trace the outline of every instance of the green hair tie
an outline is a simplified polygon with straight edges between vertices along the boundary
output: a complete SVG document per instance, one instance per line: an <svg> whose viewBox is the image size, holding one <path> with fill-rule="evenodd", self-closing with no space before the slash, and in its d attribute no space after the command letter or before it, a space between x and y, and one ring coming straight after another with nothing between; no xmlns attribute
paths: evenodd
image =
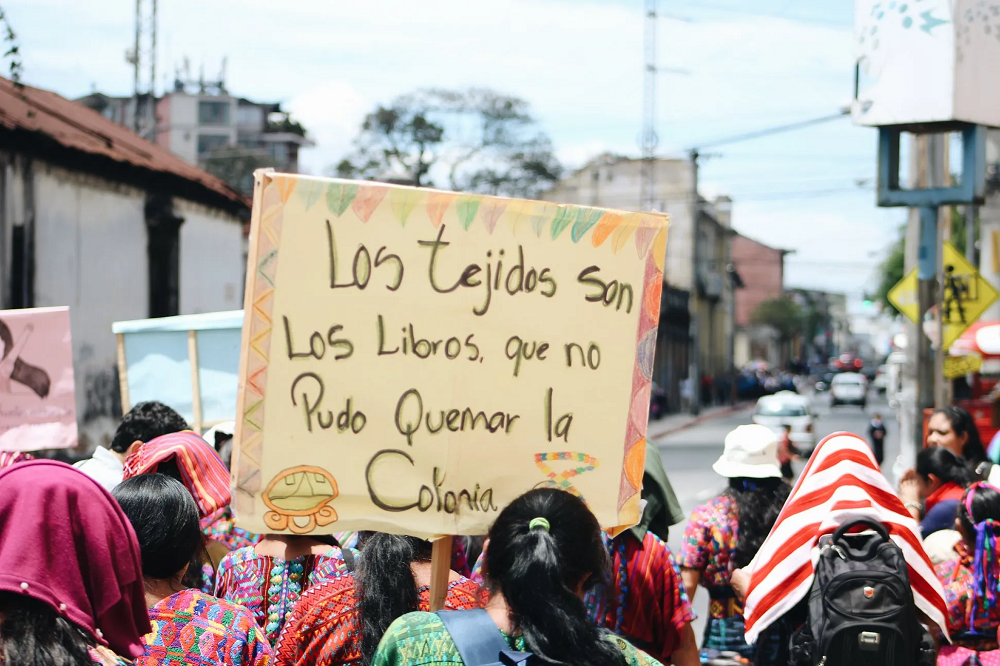
<svg viewBox="0 0 1000 666"><path fill-rule="evenodd" d="M548 520L542 517L537 517L532 519L529 523L529 530L532 530L536 528L541 528L546 531L550 531L550 524Z"/></svg>

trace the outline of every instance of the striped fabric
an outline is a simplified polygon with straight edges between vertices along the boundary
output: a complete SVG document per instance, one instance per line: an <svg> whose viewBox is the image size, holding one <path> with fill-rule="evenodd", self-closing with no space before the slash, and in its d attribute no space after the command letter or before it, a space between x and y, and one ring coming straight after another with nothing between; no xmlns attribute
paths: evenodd
<svg viewBox="0 0 1000 666"><path fill-rule="evenodd" d="M880 471L866 442L857 436L846 433L836 433L824 439L816 449L781 512L772 530L749 567L752 573L745 605L746 641L752 645L764 630L789 611L807 595L813 580L815 564L818 560L817 544L820 537L833 532L840 526L859 519L881 522L904 554L916 606L947 635L945 619L946 607L942 588L921 543L919 528Z"/></svg>
<svg viewBox="0 0 1000 666"><path fill-rule="evenodd" d="M183 482L196 501L202 520L207 519L230 503L229 472L215 450L205 442L203 438L190 430L164 435L141 445L136 452L129 456L124 465L124 480L142 474L155 473L160 464L173 459L179 469Z"/></svg>
<svg viewBox="0 0 1000 666"><path fill-rule="evenodd" d="M12 451L0 451L0 470L18 463L34 460L34 456L28 453Z"/></svg>

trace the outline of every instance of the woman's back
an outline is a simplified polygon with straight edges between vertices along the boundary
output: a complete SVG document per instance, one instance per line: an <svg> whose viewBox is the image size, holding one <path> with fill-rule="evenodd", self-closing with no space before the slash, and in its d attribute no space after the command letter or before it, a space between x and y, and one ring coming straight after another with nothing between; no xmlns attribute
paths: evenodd
<svg viewBox="0 0 1000 666"><path fill-rule="evenodd" d="M371 666L452 666L463 663L454 641L437 614L426 612L414 612L403 616L394 622L386 633ZM614 645L620 651L626 666L659 666L660 662L632 646L626 640L607 633L603 639ZM514 651L527 651L524 636L512 636L498 629L503 638Z"/></svg>
<svg viewBox="0 0 1000 666"><path fill-rule="evenodd" d="M362 663L360 629L362 621L354 577L348 575L335 579L324 580L306 592L287 619L275 649L276 664L287 666L306 664L313 666L326 666L356 664ZM445 603L446 610L465 610L482 606L480 586L468 579L461 578L450 583ZM422 586L419 590L419 609L429 610L429 589Z"/></svg>

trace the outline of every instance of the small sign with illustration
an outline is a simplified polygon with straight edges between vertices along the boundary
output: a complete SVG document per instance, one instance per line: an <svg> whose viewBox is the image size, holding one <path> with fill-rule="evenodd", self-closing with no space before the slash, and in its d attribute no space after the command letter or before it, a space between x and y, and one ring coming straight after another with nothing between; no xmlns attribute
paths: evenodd
<svg viewBox="0 0 1000 666"><path fill-rule="evenodd" d="M0 311L0 451L26 451L74 447L77 443L77 431L72 347L69 309L65 307L40 308Z"/></svg>
<svg viewBox="0 0 1000 666"><path fill-rule="evenodd" d="M323 533L367 529L422 535L483 534L508 501L534 487L558 487L584 497L606 529L617 531L638 520L649 398L667 234L667 216L265 172L256 175L241 360L237 449L234 454L234 503L238 524L256 532Z"/></svg>

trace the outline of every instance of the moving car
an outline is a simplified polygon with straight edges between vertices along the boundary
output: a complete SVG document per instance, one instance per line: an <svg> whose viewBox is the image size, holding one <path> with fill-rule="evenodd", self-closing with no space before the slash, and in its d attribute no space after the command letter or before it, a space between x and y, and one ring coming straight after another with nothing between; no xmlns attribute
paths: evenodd
<svg viewBox="0 0 1000 666"><path fill-rule="evenodd" d="M867 380L862 374L846 372L835 375L830 385L831 407L840 405L847 404L859 405L864 410L867 405L867 394L868 384Z"/></svg>
<svg viewBox="0 0 1000 666"><path fill-rule="evenodd" d="M889 367L886 363L878 367L876 374L872 383L873 387L879 395L886 395L889 381L888 371L889 373Z"/></svg>
<svg viewBox="0 0 1000 666"><path fill-rule="evenodd" d="M753 423L763 425L772 429L780 435L783 433L783 426L787 425L791 426L790 438L793 446L805 456L809 455L815 447L814 422L815 415L811 412L810 399L789 391L783 391L773 395L761 397L756 404L752 417Z"/></svg>

